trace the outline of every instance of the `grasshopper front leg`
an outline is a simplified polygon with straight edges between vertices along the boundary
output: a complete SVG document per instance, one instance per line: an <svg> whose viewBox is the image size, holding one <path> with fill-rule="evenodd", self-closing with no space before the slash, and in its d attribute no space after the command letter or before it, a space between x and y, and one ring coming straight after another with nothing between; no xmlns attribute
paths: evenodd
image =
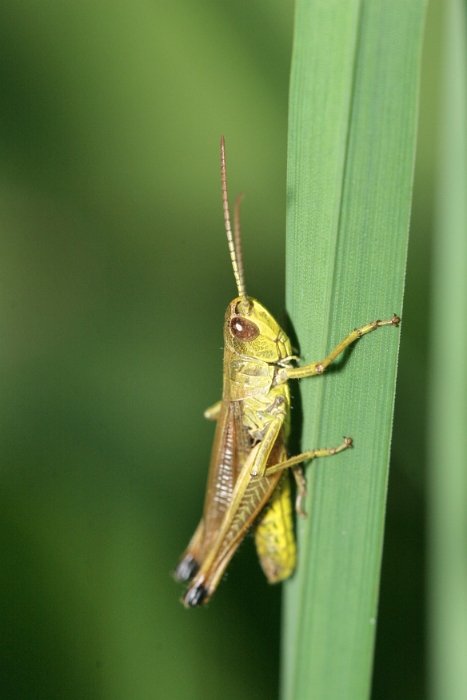
<svg viewBox="0 0 467 700"><path fill-rule="evenodd" d="M286 369L286 375L287 379L297 379L322 374L327 368L338 356L342 352L354 342L362 336L375 330L379 327L389 325L397 326L400 322L400 318L395 314L393 318L385 321L377 320L353 331L340 343L332 351L324 360L308 364L301 367Z"/></svg>

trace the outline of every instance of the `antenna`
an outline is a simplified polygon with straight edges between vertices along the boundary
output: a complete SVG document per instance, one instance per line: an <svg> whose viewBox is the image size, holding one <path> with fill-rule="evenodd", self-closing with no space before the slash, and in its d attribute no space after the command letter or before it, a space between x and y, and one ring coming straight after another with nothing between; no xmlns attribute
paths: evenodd
<svg viewBox="0 0 467 700"><path fill-rule="evenodd" d="M236 198L234 206L234 240L239 276L243 283L245 288L242 248L240 217L240 206L244 195L243 193L239 193Z"/></svg>
<svg viewBox="0 0 467 700"><path fill-rule="evenodd" d="M243 267L239 215L239 208L242 195L238 196L235 203L234 217L235 243L233 237L230 218L226 174L225 149L225 141L223 136L221 136L220 145L221 173L221 180L224 218L230 256L239 296L242 297L242 307L244 311L248 312L250 305L246 293L243 271Z"/></svg>

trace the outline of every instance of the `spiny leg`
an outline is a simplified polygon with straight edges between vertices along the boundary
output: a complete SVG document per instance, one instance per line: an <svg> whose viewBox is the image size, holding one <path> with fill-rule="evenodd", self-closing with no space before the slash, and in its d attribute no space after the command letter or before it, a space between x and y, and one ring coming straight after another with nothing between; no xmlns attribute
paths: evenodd
<svg viewBox="0 0 467 700"><path fill-rule="evenodd" d="M310 460L314 458L334 455L352 446L353 442L351 437L345 437L343 443L337 447L316 449L304 452L297 455L275 465L272 465L266 469L264 475L269 476L277 471L292 467L302 462Z"/></svg>
<svg viewBox="0 0 467 700"><path fill-rule="evenodd" d="M277 464L267 468L264 475L269 476L277 472L288 468L292 468L292 472L296 481L298 490L296 501L296 511L301 517L306 517L306 513L302 508L302 503L306 495L306 481L302 470L296 466L302 462L310 460L317 457L331 456L340 452L352 446L352 438L346 437L340 446L331 448L325 448L308 451L295 456Z"/></svg>
<svg viewBox="0 0 467 700"><path fill-rule="evenodd" d="M327 368L338 356L341 352L358 339L364 335L373 331L382 326L392 325L397 326L400 322L400 318L395 314L393 318L385 321L377 320L353 331L340 343L332 351L324 360L308 364L301 367L286 369L288 379L301 378L322 374Z"/></svg>

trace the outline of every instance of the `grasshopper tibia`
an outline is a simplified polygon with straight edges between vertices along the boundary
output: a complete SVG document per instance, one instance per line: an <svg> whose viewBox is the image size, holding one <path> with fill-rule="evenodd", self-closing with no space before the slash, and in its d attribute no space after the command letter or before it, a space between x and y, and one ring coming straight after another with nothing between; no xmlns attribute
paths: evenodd
<svg viewBox="0 0 467 700"><path fill-rule="evenodd" d="M344 437L344 442L337 447L316 449L307 451L276 464L267 467L265 474L269 476L277 472L309 460L319 457L331 456L343 451L353 445L353 441L351 437ZM297 480L300 489L301 486Z"/></svg>

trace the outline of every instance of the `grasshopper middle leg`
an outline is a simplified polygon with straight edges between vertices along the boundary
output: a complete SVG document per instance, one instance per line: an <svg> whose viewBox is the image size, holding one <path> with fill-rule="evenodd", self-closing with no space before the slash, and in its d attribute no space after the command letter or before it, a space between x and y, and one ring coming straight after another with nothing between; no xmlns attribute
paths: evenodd
<svg viewBox="0 0 467 700"><path fill-rule="evenodd" d="M303 472L297 465L301 463L317 457L331 456L340 452L352 446L352 438L346 436L343 443L337 447L316 449L301 453L284 461L268 467L265 472L265 476L269 476L275 473L291 467L293 475L297 484L296 512L300 515L306 518L306 514L301 506L306 495L306 481Z"/></svg>

